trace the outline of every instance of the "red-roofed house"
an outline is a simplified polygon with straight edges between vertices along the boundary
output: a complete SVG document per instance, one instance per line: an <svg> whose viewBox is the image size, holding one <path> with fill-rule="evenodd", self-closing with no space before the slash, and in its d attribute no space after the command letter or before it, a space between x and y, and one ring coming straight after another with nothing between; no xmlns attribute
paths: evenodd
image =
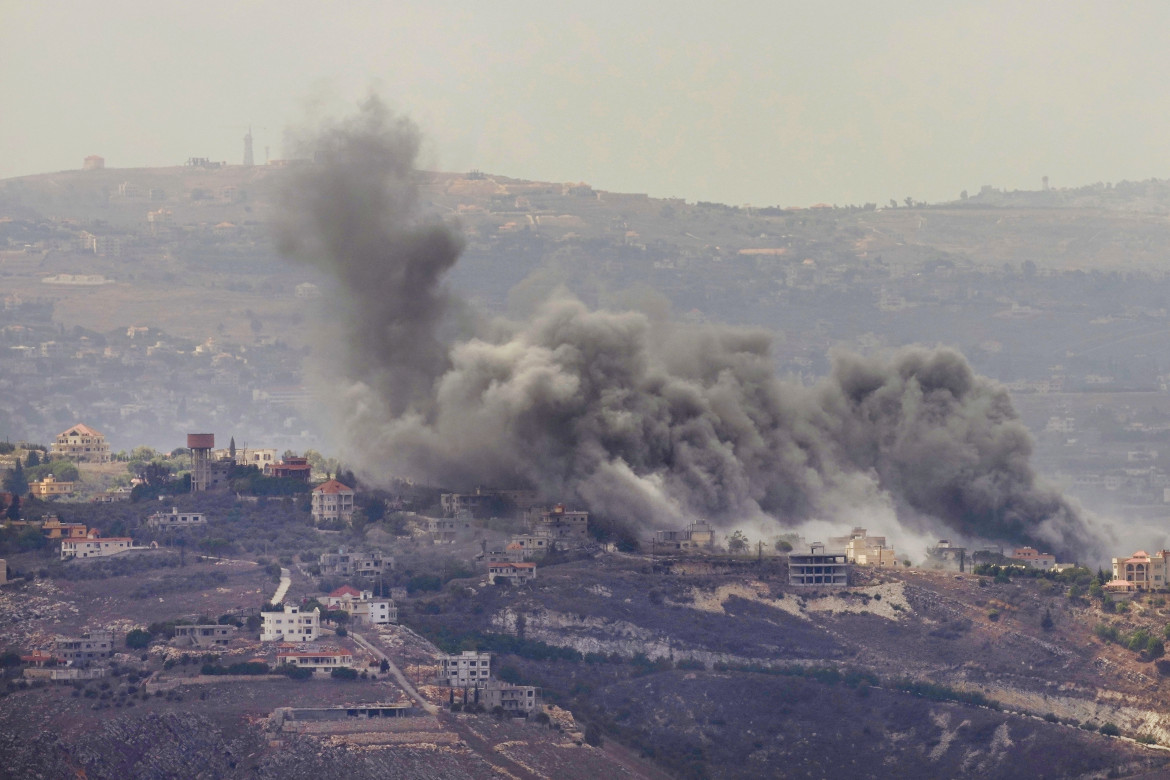
<svg viewBox="0 0 1170 780"><path fill-rule="evenodd" d="M337 588L327 596L325 602L330 609L343 611L350 615L351 619L373 625L385 625L397 623L397 607L391 599L375 599L371 590L360 591L348 585Z"/></svg>
<svg viewBox="0 0 1170 780"><path fill-rule="evenodd" d="M306 457L290 456L275 464L266 465L263 470L267 476L294 479L307 484L310 480L312 468Z"/></svg>
<svg viewBox="0 0 1170 780"><path fill-rule="evenodd" d="M39 650L34 650L32 654L21 656L21 662L37 668L43 668L49 666L64 665L67 659Z"/></svg>
<svg viewBox="0 0 1170 780"><path fill-rule="evenodd" d="M327 600L331 606L335 600L341 599L347 596L351 598L358 599L362 598L362 593L352 586L346 585L338 588L329 594Z"/></svg>
<svg viewBox="0 0 1170 780"><path fill-rule="evenodd" d="M313 489L312 498L312 516L315 523L319 525L337 522L351 522L353 513L355 491L351 488L336 480L330 480Z"/></svg>

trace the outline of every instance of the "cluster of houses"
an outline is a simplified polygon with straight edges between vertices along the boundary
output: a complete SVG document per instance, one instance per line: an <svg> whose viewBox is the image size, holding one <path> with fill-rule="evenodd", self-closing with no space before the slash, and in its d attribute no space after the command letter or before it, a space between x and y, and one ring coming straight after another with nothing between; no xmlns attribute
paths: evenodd
<svg viewBox="0 0 1170 780"><path fill-rule="evenodd" d="M493 679L491 675L492 660L491 653L468 650L457 654L441 655L438 659L438 675L436 682L451 689L450 699L453 704L455 689L463 688L463 703L467 705L469 690L475 702L492 711L497 707L510 714L527 714L539 711L542 707L541 689L534 686L515 685Z"/></svg>
<svg viewBox="0 0 1170 780"><path fill-rule="evenodd" d="M513 535L503 548L489 551L485 548L480 556L486 564L489 584L525 585L536 577L536 563L531 559L540 558L555 550L565 551L583 548L591 545L588 530L589 512L569 510L563 505L558 504L550 509L529 509L525 514L530 527L527 533Z"/></svg>
<svg viewBox="0 0 1170 780"><path fill-rule="evenodd" d="M112 633L107 631L92 631L76 637L57 636L54 640L50 651L34 650L31 654L21 656L21 662L29 666L24 673L26 677L62 681L97 679L107 675L109 669L101 664L114 655L114 638Z"/></svg>

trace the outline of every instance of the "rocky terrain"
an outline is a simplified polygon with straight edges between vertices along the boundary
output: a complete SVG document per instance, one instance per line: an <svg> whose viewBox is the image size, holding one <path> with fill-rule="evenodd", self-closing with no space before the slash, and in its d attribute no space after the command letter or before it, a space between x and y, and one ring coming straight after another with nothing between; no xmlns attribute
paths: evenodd
<svg viewBox="0 0 1170 780"><path fill-rule="evenodd" d="M1120 776L1167 764L1167 755L1152 743L1170 744L1170 721L1163 706L1168 683L1149 658L1093 637L1096 624L1114 622L1124 630L1167 625L1164 602L1134 603L1124 617L1103 613L1096 602L1068 600L1065 586L1044 579L1001 582L965 574L911 570L865 576L844 592L789 589L779 562L676 563L635 558L579 561L546 569L529 590L483 589L472 596L444 597L440 614L415 617L418 628L447 646L485 640L503 650L502 672L544 685L547 698L558 700L614 737L638 748L678 777L810 776L880 777L894 770L907 776L1072 777L1108 773ZM1096 734L1101 728L1124 735L1121 739ZM1046 611L1054 625L1042 628Z"/></svg>
<svg viewBox="0 0 1170 780"><path fill-rule="evenodd" d="M495 653L493 673L503 680L539 686L552 709L547 723L447 711L448 690L424 683L418 690L437 710L386 724L323 726L290 731L272 716L278 708L408 701L408 693L388 674L350 682L322 679L300 682L272 676L221 678L200 673L203 653L152 646L143 655L118 653L112 678L67 684L24 680L7 672L0 711L0 763L12 777L302 777L333 773L348 777L628 777L743 778L763 775L801 777L1082 777L1137 776L1170 765L1170 722L1164 708L1170 665L1118 643L1139 630L1161 637L1170 617L1164 597L1142 597L1120 606L1075 592L1087 570L1055 578L995 577L918 569L858 570L846 589L790 588L784 559L556 553L525 588L492 586L463 570L439 590L419 591L399 606L403 626L361 631L414 682L435 674L435 653L479 647ZM44 649L55 634L110 628L118 634L177 616L232 612L268 598L276 583L267 568L248 560L189 557L185 563L142 556L103 569L89 563L57 564L40 553L17 554L9 563L35 575L0 588L0 618L8 650ZM245 662L267 650L245 629L216 663ZM299 600L321 593L305 566L293 563L290 597ZM403 549L402 578L422 569Z"/></svg>

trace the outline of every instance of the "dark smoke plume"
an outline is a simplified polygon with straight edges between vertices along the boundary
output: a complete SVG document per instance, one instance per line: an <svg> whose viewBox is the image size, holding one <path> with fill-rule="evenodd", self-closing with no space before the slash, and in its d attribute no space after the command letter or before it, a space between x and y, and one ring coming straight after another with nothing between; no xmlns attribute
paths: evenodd
<svg viewBox="0 0 1170 780"><path fill-rule="evenodd" d="M567 294L554 296L525 322L494 322L464 336L440 337L458 311L442 280L463 248L457 231L424 215L417 201L414 166L420 140L416 129L372 100L356 117L317 134L310 147L316 162L294 175L279 239L285 253L324 269L338 284L335 314L343 336L330 353L331 406L339 413L348 444L359 461L390 473L462 488L478 485L531 486L551 499L580 500L595 512L638 528L671 527L702 517L726 525L769 517L788 524L815 517L857 518L876 502L894 506L902 523L919 532L947 529L966 538L1028 543L1070 558L1098 552L1102 541L1061 496L1040 486L1030 465L1031 441L1002 387L975 375L962 356L950 350L907 349L883 359L838 354L830 376L810 389L777 378L766 332L726 327L684 325L638 312L593 311Z"/></svg>

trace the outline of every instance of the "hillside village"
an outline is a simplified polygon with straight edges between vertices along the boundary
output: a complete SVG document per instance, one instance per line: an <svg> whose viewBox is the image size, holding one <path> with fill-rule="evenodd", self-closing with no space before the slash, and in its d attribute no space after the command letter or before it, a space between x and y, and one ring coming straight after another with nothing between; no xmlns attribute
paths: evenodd
<svg viewBox="0 0 1170 780"><path fill-rule="evenodd" d="M4 636L0 751L27 774L111 776L143 761L165 776L199 761L212 776L315 777L343 766L351 776L600 777L887 776L894 765L909 776L1123 776L1161 769L1170 732L1165 712L1170 554L1157 527L1170 509L1170 409L1166 369L1151 357L1164 331L1168 285L1162 262L1170 189L1156 181L1023 193L988 188L954 202L784 208L695 203L475 173L420 176L426 208L457 223L467 248L450 282L481 313L515 315L563 284L593 307L619 307L649 288L685 322L721 321L770 329L776 370L806 384L826 372L830 346L875 352L931 333L1008 387L1036 441L1036 466L1066 492L1135 521L1139 538L1111 552L1112 563L1058 560L1048 549L939 538L920 556L895 547L865 516L821 539L696 522L630 531L565 499L503 485L362 484L354 469L317 451L331 421L311 399L312 312L329 298L324 279L276 258L268 232L280 176L297 161L242 167L193 158L177 169L119 170L90 159L83 170L0 182L0 474L0 636ZM198 430L233 431L225 441Z"/></svg>
<svg viewBox="0 0 1170 780"><path fill-rule="evenodd" d="M527 744L577 745L602 750L607 736L642 746L643 756L655 756L656 734L629 732L560 676L566 665L630 674L811 675L845 674L850 685L922 696L957 707L1023 710L1056 725L1154 744L1170 743L1170 724L1138 703L1170 670L1161 658L1170 627L1166 601L1170 551L1118 553L1109 572L1085 569L1033 548L966 548L941 539L922 561L911 561L862 526L818 542L790 534L765 541L697 522L680 529L655 529L636 541L608 539L583 510L543 503L533 491L481 488L468 493L426 493L405 485L397 495L365 488L342 468L322 474L303 456L268 449L218 448L212 434L189 434L183 447L144 465L118 462L101 431L78 421L45 445L13 445L5 481L3 543L4 693L9 700L62 695L82 700L94 711L181 704L231 685L261 692L263 728L278 739L325 739L329 744L469 746L474 720L528 722ZM990 669L987 677L918 672L828 645L810 635L763 662L752 640L680 634L649 616L621 618L578 605L593 617L574 617L565 586L605 603L629 577L651 577L648 607L739 615L750 604L796 621L921 620L935 641L953 641L1030 620L1038 648L1068 668L1079 684L1043 705ZM134 471L126 491L45 493L13 482L42 463L72 463L80 481L101 477L112 466ZM1096 746L1077 756L1113 762L1118 752ZM1138 752L1126 766L1155 766L1157 757ZM61 594L85 592L70 616ZM654 773L636 761L622 771ZM1088 672L1101 677L1090 694Z"/></svg>
<svg viewBox="0 0 1170 780"><path fill-rule="evenodd" d="M1157 250L1167 239L1162 215L1170 206L1170 187L1158 180L1010 193L991 186L947 204L904 203L789 208L697 203L604 191L583 183L535 182L473 172L425 174L419 183L426 208L457 221L467 249L451 276L452 288L487 315L511 314L563 284L592 306L621 306L632 290L655 290L683 321L718 321L765 328L780 335L772 346L778 372L809 382L825 373L834 346L868 352L919 340L921 332L961 350L979 371L1006 384L1037 440L1037 463L1061 488L1094 506L1156 520L1170 507L1170 410L1165 369L1156 358L1170 288ZM168 447L195 427L233 430L239 441L299 452L319 447L329 423L314 408L305 365L313 311L327 300L322 278L277 257L268 232L282 175L297 168L296 160L253 166L225 165L194 157L181 167L127 170L88 161L82 169L0 182L0 273L4 289L0 326L0 424L13 438L34 440L83 418L124 446Z"/></svg>

